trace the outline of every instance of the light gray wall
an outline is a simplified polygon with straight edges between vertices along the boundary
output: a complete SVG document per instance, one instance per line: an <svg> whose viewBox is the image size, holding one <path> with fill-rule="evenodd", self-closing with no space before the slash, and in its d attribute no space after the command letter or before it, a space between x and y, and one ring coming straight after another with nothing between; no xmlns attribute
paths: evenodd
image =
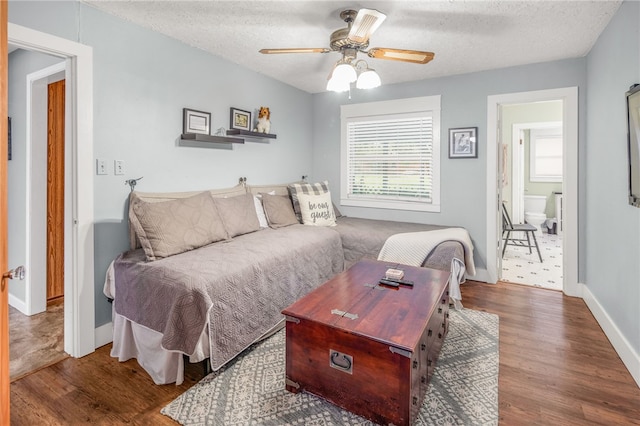
<svg viewBox="0 0 640 426"><path fill-rule="evenodd" d="M322 93L313 95L313 179L328 179L334 192L334 203L339 201L338 193L340 182L340 105L346 104L434 95L441 95L441 213L414 212L348 207L341 207L343 214L359 217L376 218L443 225L463 226L469 231L475 246L474 260L477 268L486 269L486 171L487 99L489 95L577 86L579 90L580 146L584 144L585 101L586 69L584 58L580 58L426 80L392 85L384 85L372 91L353 90L351 100L346 93ZM478 159L448 159L448 129L456 127L478 127ZM581 181L584 180L584 169L580 167ZM582 213L579 220L585 219Z"/></svg>
<svg viewBox="0 0 640 426"><path fill-rule="evenodd" d="M640 209L628 205L627 145L625 93L633 83L640 83L640 4L635 2L624 2L587 57L588 91L586 162L585 166L587 173L585 177L587 197L586 232L586 272L585 283L636 352L640 353Z"/></svg>
<svg viewBox="0 0 640 426"><path fill-rule="evenodd" d="M130 189L123 183L127 179L145 176L136 188L142 191L179 191L234 186L240 176L246 176L249 183L265 184L291 182L311 173L311 132L312 124L311 95L164 36L115 18L82 4L66 2L11 2L9 6L9 22L70 39L93 47L94 65L94 157L108 160L109 176L94 176L95 200L95 277L96 327L111 321L111 308L101 290L109 262L128 247L126 213L126 200ZM231 107L252 111L262 105L270 106L272 113L272 133L277 134L277 139L267 143L248 142L243 145L234 144L233 150L179 147L177 141L182 129L182 107L212 112L212 128L229 127L229 111ZM124 160L126 175L114 176L113 163L115 159Z"/></svg>
<svg viewBox="0 0 640 426"><path fill-rule="evenodd" d="M18 49L9 55L8 78L8 112L12 120L12 160L8 162L8 244L9 250L8 263L13 269L19 265L27 265L27 274L32 274L32 265L27 264L26 251L27 232L26 187L28 168L26 152L26 89L26 75L60 62L62 59L43 54ZM10 280L9 293L21 301L26 303L26 290L23 282ZM46 206L46 195L39 200ZM46 167L42 178L46 183Z"/></svg>

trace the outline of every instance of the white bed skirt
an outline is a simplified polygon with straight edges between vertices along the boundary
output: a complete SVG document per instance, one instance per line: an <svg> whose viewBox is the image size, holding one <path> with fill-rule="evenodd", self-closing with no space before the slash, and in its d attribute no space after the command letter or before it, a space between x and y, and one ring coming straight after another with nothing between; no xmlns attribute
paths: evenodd
<svg viewBox="0 0 640 426"><path fill-rule="evenodd" d="M156 384L167 384L171 383L182 384L184 380L184 361L182 352L168 351L161 346L163 334L129 320L118 314L113 310L113 345L110 356L118 358L122 362L135 358L143 369L148 373ZM200 336L193 355L189 355L189 361L194 363L202 361L209 357L209 341L207 327Z"/></svg>
<svg viewBox="0 0 640 426"><path fill-rule="evenodd" d="M123 316L116 313L112 304L113 344L110 355L122 362L135 358L139 364L151 377L156 384L167 384L171 383L182 384L184 380L184 361L182 352L170 351L163 348L161 343L163 334L132 321ZM189 356L189 361L193 363L203 361L209 357L209 347L208 326L203 329L193 354ZM104 294L111 299L115 298L114 262L111 262L107 270L103 290Z"/></svg>
<svg viewBox="0 0 640 426"><path fill-rule="evenodd" d="M166 384L175 383L180 386L184 380L184 353L180 352L167 350L162 347L162 333L156 331L134 322L119 314L112 307L113 323L113 345L110 355L122 362L135 358L139 364L151 377L155 384ZM193 354L189 355L189 362L194 363L203 361L209 357L208 325L203 331L198 341ZM259 342L271 336L285 326L284 315L282 320L252 343Z"/></svg>

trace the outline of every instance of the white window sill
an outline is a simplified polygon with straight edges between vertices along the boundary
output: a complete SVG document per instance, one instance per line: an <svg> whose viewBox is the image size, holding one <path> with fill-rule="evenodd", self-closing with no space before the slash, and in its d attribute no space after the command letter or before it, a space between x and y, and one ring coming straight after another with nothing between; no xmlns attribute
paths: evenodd
<svg viewBox="0 0 640 426"><path fill-rule="evenodd" d="M341 206L348 206L359 207L376 208L400 210L413 211L436 212L440 212L440 205L431 203L419 202L397 201L386 200L360 199L341 198L340 203Z"/></svg>

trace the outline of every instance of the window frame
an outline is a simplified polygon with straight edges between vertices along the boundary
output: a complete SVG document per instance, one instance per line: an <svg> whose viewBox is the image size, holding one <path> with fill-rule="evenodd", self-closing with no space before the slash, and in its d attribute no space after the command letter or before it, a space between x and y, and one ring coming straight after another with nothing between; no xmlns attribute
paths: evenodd
<svg viewBox="0 0 640 426"><path fill-rule="evenodd" d="M563 142L562 127L553 128L535 129L531 129L529 133L529 182L554 183L563 182L563 175L543 175L537 174L536 159L536 153L537 139L542 137L545 138L559 138L560 155L552 158L560 158L561 164L563 164Z"/></svg>
<svg viewBox="0 0 640 426"><path fill-rule="evenodd" d="M392 209L410 211L440 212L440 174L441 160L440 156L441 144L441 95L430 96L364 103L341 105L341 170L340 203L345 206ZM358 196L357 198L350 198L348 190L348 162L347 127L348 119L356 119L371 118L378 116L400 115L407 114L426 113L430 115L432 120L432 179L431 202L419 201L405 201Z"/></svg>

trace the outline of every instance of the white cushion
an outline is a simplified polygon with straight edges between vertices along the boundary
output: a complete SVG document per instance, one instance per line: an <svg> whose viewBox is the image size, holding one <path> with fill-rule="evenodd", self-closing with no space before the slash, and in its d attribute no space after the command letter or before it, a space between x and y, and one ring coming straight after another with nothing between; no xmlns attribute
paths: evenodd
<svg viewBox="0 0 640 426"><path fill-rule="evenodd" d="M319 194L312 194L298 193L298 198L302 219L304 225L319 226L336 226L335 215L331 199L331 195L329 191Z"/></svg>

